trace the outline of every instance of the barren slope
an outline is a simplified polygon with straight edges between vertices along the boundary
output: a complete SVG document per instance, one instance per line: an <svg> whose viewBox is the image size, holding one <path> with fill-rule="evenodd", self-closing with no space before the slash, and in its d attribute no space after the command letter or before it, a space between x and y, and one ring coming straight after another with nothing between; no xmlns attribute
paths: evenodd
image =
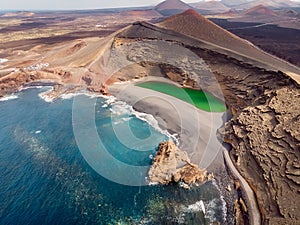
<svg viewBox="0 0 300 225"><path fill-rule="evenodd" d="M170 17L163 21L158 24L161 27L185 34L190 36L219 46L226 49L237 53L246 57L271 66L276 67L280 70L286 72L295 77L300 82L300 77L291 73L300 74L299 68L293 66L279 59L272 57L268 54L260 50L256 47L247 41L227 31L210 21L193 10L188 10L180 14Z"/></svg>
<svg viewBox="0 0 300 225"><path fill-rule="evenodd" d="M268 8L263 5L259 5L255 6L251 8L244 11L243 14L246 15L256 16L261 15L272 16L276 16L277 14L272 10Z"/></svg>
<svg viewBox="0 0 300 225"><path fill-rule="evenodd" d="M154 9L162 14L167 16L176 14L192 8L191 6L179 0L167 0L158 4Z"/></svg>
<svg viewBox="0 0 300 225"><path fill-rule="evenodd" d="M161 11L162 10L177 9L184 10L192 8L187 4L179 0L167 0L165 1L164 1L159 4L155 7L155 10Z"/></svg>
<svg viewBox="0 0 300 225"><path fill-rule="evenodd" d="M284 224L292 224L300 220L297 204L300 200L299 193L299 115L300 107L299 85L283 72L295 71L296 74L300 70L261 52L246 42L223 30L192 11L165 20L162 25L171 24L173 30L169 30L144 22L138 22L104 38L89 38L51 46L38 46L25 52L21 52L9 61L4 69L9 71L0 75L0 95L14 91L22 84L37 80L48 79L70 86L82 86L99 93L109 78L110 82L123 81L150 75L167 77L181 84L187 84L194 88L200 88L221 98L222 93L216 93L216 86L220 84L226 103L234 116L228 123L225 129L226 141L232 145L231 155L238 169L249 182L256 193L265 225L277 222ZM198 57L186 58L188 52L193 52ZM182 28L183 34L173 31Z"/></svg>

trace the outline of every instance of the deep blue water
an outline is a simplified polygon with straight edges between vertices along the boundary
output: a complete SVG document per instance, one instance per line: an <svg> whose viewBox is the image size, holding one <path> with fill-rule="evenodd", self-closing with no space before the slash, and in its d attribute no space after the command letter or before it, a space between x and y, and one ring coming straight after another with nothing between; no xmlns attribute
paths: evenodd
<svg viewBox="0 0 300 225"><path fill-rule="evenodd" d="M0 224L118 224L177 224L181 222L185 224L210 224L214 219L223 223L223 206L217 189L211 182L199 187L194 187L189 190L184 190L177 185L161 186L133 186L123 185L109 180L107 176L103 176L85 160L83 151L78 144L78 139L74 133L74 123L84 123L86 118L82 114L82 121L74 120L74 99L59 99L52 103L47 103L38 96L44 89L28 89L16 94L19 98L7 101L0 101ZM121 104L109 105L105 107L106 99L98 98L93 100L86 95L76 96L76 101L82 108L91 101L97 102L94 109L96 130L101 139L103 145L112 157L125 164L144 167L150 165L151 161L149 155L154 154L158 143L169 138L152 127L146 122L139 119L127 110L123 110L125 106ZM86 144L100 154L102 150L96 143L89 139L90 135L83 129L86 139ZM129 177L139 177L145 180L145 173L130 174L130 171L122 171ZM103 162L105 170L115 173L114 164ZM199 210L199 203L202 199L205 205L206 214ZM127 136L128 130L122 132L128 125L132 134ZM130 140L121 141L120 133ZM137 143L132 135L138 140L146 140ZM130 150L134 145L138 150Z"/></svg>

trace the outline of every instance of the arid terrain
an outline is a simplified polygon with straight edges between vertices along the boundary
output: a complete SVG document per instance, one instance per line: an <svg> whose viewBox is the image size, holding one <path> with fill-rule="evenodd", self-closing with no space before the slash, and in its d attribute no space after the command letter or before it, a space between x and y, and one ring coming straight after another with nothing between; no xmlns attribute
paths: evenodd
<svg viewBox="0 0 300 225"><path fill-rule="evenodd" d="M258 5L239 12L227 12L213 16L209 16L211 20L223 28L251 42L265 51L268 52L293 64L299 66L300 48L299 44L300 32L300 15L295 9L275 9L269 8L263 5Z"/></svg>
<svg viewBox="0 0 300 225"><path fill-rule="evenodd" d="M27 12L4 14L0 17L0 97L18 91L21 86L33 82L55 82L54 91L50 95L53 99L63 93L84 89L95 92L107 94L107 87L117 82L131 81L150 76L163 77L190 88L201 89L225 101L230 117L225 125L217 131L222 142L229 144L229 154L232 162L254 192L256 204L259 210L262 224L298 224L300 220L300 213L298 205L300 201L299 189L300 185L299 175L300 145L300 67L300 28L297 14L293 15L294 22L282 24L272 21L265 21L266 18L281 17L279 11L258 7L254 10L248 7L242 13L224 12L229 6L219 4L214 16L209 16L210 20L199 14L189 6L179 1L169 0L153 8L116 11L43 12ZM232 175L239 197L234 205L236 213L236 224L246 224L254 221L247 209L247 194L242 191L238 181L228 168L228 173ZM178 57L186 52L192 53L198 59ZM173 57L164 62L158 60L170 55L170 49L174 49ZM258 21L253 20L257 13L264 16ZM139 109L151 114L151 107ZM190 159L194 163L199 163L196 156ZM172 65L172 60L176 61L176 66ZM199 5L206 10L208 6Z"/></svg>

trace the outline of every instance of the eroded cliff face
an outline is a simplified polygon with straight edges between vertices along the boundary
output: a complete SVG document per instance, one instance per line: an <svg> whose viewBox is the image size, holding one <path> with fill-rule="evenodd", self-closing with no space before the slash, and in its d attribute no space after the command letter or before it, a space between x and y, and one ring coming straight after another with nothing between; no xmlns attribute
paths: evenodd
<svg viewBox="0 0 300 225"><path fill-rule="evenodd" d="M35 71L27 71L20 69L7 75L2 73L0 80L0 96L13 92L21 85L35 80L48 79L66 84L82 85L93 91L101 91L104 83L110 76L113 81L124 81L155 74L167 77L183 85L195 88L200 88L218 97L224 96L227 105L233 116L224 129L225 141L232 145L231 155L237 168L249 182L256 193L263 218L265 224L295 224L300 221L300 213L297 207L300 201L299 162L300 158L299 153L300 146L299 142L299 116L300 108L299 85L284 73L276 70L271 66L256 61L245 56L240 55L174 32L143 23L135 23L133 26L114 37L88 42L88 45L79 46L72 44L66 46L63 52L46 59L50 67ZM154 159L164 165L155 167L156 172L148 175L156 182L166 183L181 180L189 183L195 180L190 174L197 174L198 168L191 164L183 154L178 154L176 148L165 147L160 158ZM286 72L290 67L281 62ZM199 180L203 178L203 171L200 171ZM218 85L220 85L223 93L218 92ZM169 51L171 45L176 54ZM184 48L188 49L195 53L196 57ZM70 46L74 51L68 55ZM187 53L191 56L187 62L186 58ZM27 68L28 64L17 67Z"/></svg>
<svg viewBox="0 0 300 225"><path fill-rule="evenodd" d="M267 91L265 94L268 98L265 103L247 107L227 124L225 137L226 141L232 145L233 149L231 155L240 171L254 189L256 193L261 211L267 224L293 224L300 221L300 210L299 206L300 198L299 194L300 180L300 95L300 91L290 88L283 88L275 91Z"/></svg>
<svg viewBox="0 0 300 225"><path fill-rule="evenodd" d="M226 103L231 110L233 117L229 120L224 129L219 129L224 135L224 141L231 144L232 148L230 152L232 158L238 170L249 183L256 194L259 207L262 214L263 224L297 224L300 220L300 213L298 205L300 201L300 167L299 163L300 159L300 93L299 84L281 72L269 71L229 57L211 52L193 49L199 56L203 57L210 67L213 73L217 78L223 91Z"/></svg>
<svg viewBox="0 0 300 225"><path fill-rule="evenodd" d="M148 173L150 183L168 184L172 182L177 182L182 181L186 184L193 184L195 183L202 184L214 177L210 174L207 174L206 169L201 169L196 165L190 162L187 152L181 150L171 141L167 141L159 144L158 150L154 158L153 163Z"/></svg>

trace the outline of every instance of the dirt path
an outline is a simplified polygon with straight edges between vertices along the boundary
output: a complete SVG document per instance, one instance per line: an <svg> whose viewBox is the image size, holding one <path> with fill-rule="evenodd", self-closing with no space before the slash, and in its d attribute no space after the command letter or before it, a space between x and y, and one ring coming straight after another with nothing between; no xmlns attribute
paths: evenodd
<svg viewBox="0 0 300 225"><path fill-rule="evenodd" d="M233 175L234 177L238 179L241 185L248 209L249 212L250 222L253 225L260 225L261 223L261 218L260 213L253 190L251 189L249 185L244 178L243 178L234 165L229 155L229 154L228 150L224 148L223 151L224 158L227 166Z"/></svg>

